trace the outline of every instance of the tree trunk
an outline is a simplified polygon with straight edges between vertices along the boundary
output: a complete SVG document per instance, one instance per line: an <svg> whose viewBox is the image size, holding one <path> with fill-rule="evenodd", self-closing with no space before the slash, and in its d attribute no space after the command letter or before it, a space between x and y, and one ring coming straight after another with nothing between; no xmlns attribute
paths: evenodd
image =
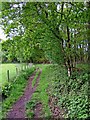
<svg viewBox="0 0 90 120"><path fill-rule="evenodd" d="M71 74L71 67L70 60L69 57L67 62L68 64L68 75L70 78Z"/></svg>
<svg viewBox="0 0 90 120"><path fill-rule="evenodd" d="M87 4L88 12L89 15L88 20L88 31L87 35L88 39L88 63L90 66L90 0Z"/></svg>
<svg viewBox="0 0 90 120"><path fill-rule="evenodd" d="M67 64L68 68L68 75L70 78L72 70L71 66L72 62L71 64L71 58L70 60L71 56L72 55L68 55L68 56L67 60L68 58L67 62L68 66ZM70 34L68 26L67 27L67 38L68 36L67 45L68 49L70 50L71 47L70 42Z"/></svg>
<svg viewBox="0 0 90 120"><path fill-rule="evenodd" d="M88 15L88 30L87 34L88 44L88 66L90 71L90 1L88 2L87 3L87 7L88 13L87 11ZM90 105L89 107L90 103L89 99L90 101L90 83L89 81L88 90L88 104L89 102L88 108L88 119L90 116ZM90 78L89 76L88 81Z"/></svg>

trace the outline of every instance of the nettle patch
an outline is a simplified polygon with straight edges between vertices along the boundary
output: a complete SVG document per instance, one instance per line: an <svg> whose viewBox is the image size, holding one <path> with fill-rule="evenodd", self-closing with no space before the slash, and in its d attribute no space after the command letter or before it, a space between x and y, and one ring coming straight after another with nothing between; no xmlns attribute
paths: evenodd
<svg viewBox="0 0 90 120"><path fill-rule="evenodd" d="M89 85L88 82L88 78L90 74L86 73L86 71L84 71L81 73L76 73L72 74L72 76L68 78L66 74L64 69L56 66L53 67L53 66L50 68L52 72L51 75L48 75L50 80L51 80L51 84L50 84L48 89L49 93L50 94L51 94L57 98L58 98L58 100L57 105L64 109L65 111L64 117L75 118L87 118L88 116L88 105L89 107L88 98L88 89Z"/></svg>

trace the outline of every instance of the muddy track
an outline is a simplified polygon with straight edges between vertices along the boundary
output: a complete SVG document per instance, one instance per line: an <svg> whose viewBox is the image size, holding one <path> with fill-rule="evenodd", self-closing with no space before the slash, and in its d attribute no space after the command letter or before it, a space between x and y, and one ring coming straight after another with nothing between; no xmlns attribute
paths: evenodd
<svg viewBox="0 0 90 120"><path fill-rule="evenodd" d="M36 72L32 74L32 75L29 79L27 85L23 94L19 99L19 100L16 101L12 107L12 109L9 109L11 110L7 113L7 117L5 118L12 118L12 120L15 118L26 118L25 113L25 105L31 98L36 89L37 86L40 79L40 77L42 70L40 70L39 74L36 80L35 86L33 88L32 86L32 82L36 74Z"/></svg>

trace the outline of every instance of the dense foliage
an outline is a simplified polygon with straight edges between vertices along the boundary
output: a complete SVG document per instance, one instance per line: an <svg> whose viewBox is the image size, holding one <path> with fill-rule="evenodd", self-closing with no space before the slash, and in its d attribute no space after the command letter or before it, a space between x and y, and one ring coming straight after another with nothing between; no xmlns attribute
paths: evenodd
<svg viewBox="0 0 90 120"><path fill-rule="evenodd" d="M56 66L54 65L55 66L50 66L49 71L50 71L50 75L49 73L48 77L52 84L50 84L49 89L50 95L52 95L58 98L58 103L57 103L61 108L66 109L65 117L68 118L66 117L73 118L86 118L90 117L89 114L90 110L89 112L89 107L88 90L89 85L88 82L88 75L89 75L90 77L90 72L89 74L85 71L84 69L83 73L77 73L77 76L73 74L71 77L72 78L68 78L66 74L66 70L64 70L63 66L58 67L56 64Z"/></svg>
<svg viewBox="0 0 90 120"><path fill-rule="evenodd" d="M75 66L77 62L87 62L88 56L88 51L87 53L88 47L88 29L87 24L89 25L88 20L89 22L89 17L90 9L86 6L90 4L81 2L83 3L64 2L60 2L46 3L42 2L42 3L31 2L29 3L3 3L2 6L2 23L7 34L9 39L7 43L7 41L2 44L2 47L4 59L12 61L16 60L21 61L31 61L36 62L41 61L39 62L47 61L47 58L50 62L59 63L57 64L64 63L69 72L68 73L69 77L71 74L73 66Z"/></svg>

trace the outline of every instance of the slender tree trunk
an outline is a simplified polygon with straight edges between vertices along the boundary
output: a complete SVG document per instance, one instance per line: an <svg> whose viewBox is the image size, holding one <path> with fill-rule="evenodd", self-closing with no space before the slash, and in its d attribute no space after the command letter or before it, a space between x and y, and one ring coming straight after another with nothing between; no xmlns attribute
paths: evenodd
<svg viewBox="0 0 90 120"><path fill-rule="evenodd" d="M76 50L77 52L77 44L76 46L77 43L75 37L76 39L76 34L74 32L74 51L75 49L74 56L74 60L73 67L76 67L77 59L77 55L75 54L77 54Z"/></svg>
<svg viewBox="0 0 90 120"><path fill-rule="evenodd" d="M71 55L68 55L68 59L67 57L68 61L67 59L68 69L68 75L70 78L72 70L71 66L72 62L71 64L71 58L70 60ZM70 34L68 26L67 27L67 38L68 36L67 45L68 49L70 50L71 47L70 42Z"/></svg>
<svg viewBox="0 0 90 120"><path fill-rule="evenodd" d="M88 66L89 68L88 69L90 70L90 0L88 3L87 1L87 5L88 15L88 29L87 33L88 45ZM88 119L90 116L90 82L88 80L89 85L88 83L88 105L89 103L88 108ZM90 80L90 77L87 79ZM89 71L89 72L90 72L90 71Z"/></svg>
<svg viewBox="0 0 90 120"><path fill-rule="evenodd" d="M88 12L89 12L88 23L88 31L87 35L88 39L88 63L90 66L90 0L87 4Z"/></svg>
<svg viewBox="0 0 90 120"><path fill-rule="evenodd" d="M82 49L81 44L79 44L80 52L80 61L81 63L83 58L82 57Z"/></svg>

